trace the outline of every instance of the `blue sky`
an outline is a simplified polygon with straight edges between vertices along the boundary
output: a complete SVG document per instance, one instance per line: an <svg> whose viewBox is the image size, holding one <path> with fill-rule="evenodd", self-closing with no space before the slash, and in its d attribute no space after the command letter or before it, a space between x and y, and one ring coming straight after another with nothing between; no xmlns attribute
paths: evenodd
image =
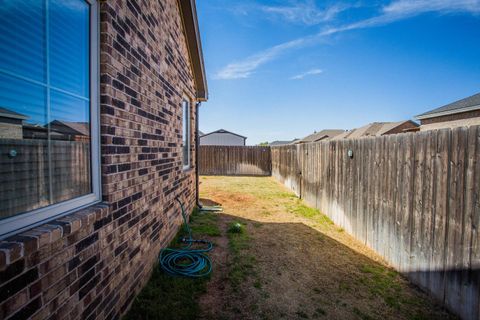
<svg viewBox="0 0 480 320"><path fill-rule="evenodd" d="M412 119L415 115L476 93L480 92L480 0L438 0L348 1L292 0L275 1L247 0L242 1L220 0L198 0L197 5L209 90L209 101L202 104L200 118L200 129L206 133L221 128L247 136L247 144L256 144L263 141L286 140L302 137L314 131L329 128L351 129L375 121L396 121Z"/></svg>

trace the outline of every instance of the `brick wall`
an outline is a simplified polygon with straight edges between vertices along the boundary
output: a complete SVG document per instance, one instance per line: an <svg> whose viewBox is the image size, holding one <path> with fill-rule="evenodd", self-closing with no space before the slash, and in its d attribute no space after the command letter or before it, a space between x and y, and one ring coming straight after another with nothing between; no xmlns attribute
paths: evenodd
<svg viewBox="0 0 480 320"><path fill-rule="evenodd" d="M449 128L454 129L452 128L461 127L480 126L480 116L478 117L468 118L466 119L454 120L442 122L436 122L427 124L423 124L419 127L421 131L435 130Z"/></svg>
<svg viewBox="0 0 480 320"><path fill-rule="evenodd" d="M480 117L480 110L475 110L471 111L460 113L455 114L447 115L431 118L421 120L421 124L423 125L436 123L443 122L459 120L466 119L476 118Z"/></svg>
<svg viewBox="0 0 480 320"><path fill-rule="evenodd" d="M112 319L119 318L129 307L134 297L147 281L160 249L166 245L176 233L181 217L178 206L173 202L176 195L186 202L188 211L193 209L195 193L195 170L182 171L181 156L181 101L184 96L192 98L192 163L195 156L193 133L195 128L194 85L178 7L176 0L149 1L133 0L101 2L101 149L103 202L0 242L0 319Z"/></svg>
<svg viewBox="0 0 480 320"><path fill-rule="evenodd" d="M0 118L0 139L22 139L23 137L23 129L21 124L10 123L8 122L3 122L1 121L2 119Z"/></svg>
<svg viewBox="0 0 480 320"><path fill-rule="evenodd" d="M407 121L406 122L383 134L392 134L403 133L407 130L411 130L419 128L416 126L411 122Z"/></svg>

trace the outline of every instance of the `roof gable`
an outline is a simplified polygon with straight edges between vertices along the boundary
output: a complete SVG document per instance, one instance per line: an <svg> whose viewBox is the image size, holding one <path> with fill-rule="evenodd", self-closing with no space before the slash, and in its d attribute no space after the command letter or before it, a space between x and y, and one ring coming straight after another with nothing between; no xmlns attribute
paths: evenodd
<svg viewBox="0 0 480 320"><path fill-rule="evenodd" d="M247 137L231 132L223 129L220 129L206 134L204 134L200 137L203 137L217 133L224 134L226 133L234 135L240 137L244 139L247 139Z"/></svg>
<svg viewBox="0 0 480 320"><path fill-rule="evenodd" d="M345 130L339 129L325 129L320 131L309 135L298 141L296 142L299 143L304 143L313 142L325 139L326 138L334 137L345 132Z"/></svg>
<svg viewBox="0 0 480 320"><path fill-rule="evenodd" d="M377 134L379 135L383 135L388 133L390 131L406 123L411 123L414 127L418 127L418 124L410 120L405 120L407 121L403 121L395 122L385 123L382 127L378 132Z"/></svg>
<svg viewBox="0 0 480 320"><path fill-rule="evenodd" d="M297 141L295 140L284 141L282 140L277 140L275 141L271 141L273 142L269 143L269 146L276 146L285 145L292 144L290 143Z"/></svg>
<svg viewBox="0 0 480 320"><path fill-rule="evenodd" d="M335 137L334 136L334 140L349 139L353 139L365 137L380 136L384 135L396 128L406 123L410 123L416 127L418 127L418 124L410 120L394 122L374 122L358 128L347 131Z"/></svg>
<svg viewBox="0 0 480 320"><path fill-rule="evenodd" d="M90 135L89 123L85 122L73 122L65 121L55 120L50 123L50 126L55 126L58 131L61 126L68 128L71 132L71 133L78 134L86 136Z"/></svg>

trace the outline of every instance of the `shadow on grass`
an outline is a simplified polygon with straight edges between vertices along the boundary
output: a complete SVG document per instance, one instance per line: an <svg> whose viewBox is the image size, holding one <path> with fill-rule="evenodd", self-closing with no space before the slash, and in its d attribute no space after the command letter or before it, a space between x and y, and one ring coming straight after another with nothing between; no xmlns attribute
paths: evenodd
<svg viewBox="0 0 480 320"><path fill-rule="evenodd" d="M199 296L206 292L206 283L209 278L197 279L174 277L164 273L157 264L153 270L151 277L146 285L135 299L133 305L124 319L140 320L151 319L170 319L174 320L195 319L200 312L198 301Z"/></svg>
<svg viewBox="0 0 480 320"><path fill-rule="evenodd" d="M232 215L225 214L232 223L240 223L246 232L229 234L230 263L228 277L231 289L231 295L224 295L224 301L218 301L227 307L223 316L214 319L393 319L456 319L436 302L394 270L354 250L325 234L302 223L274 223L251 220ZM337 228L326 218L312 217L333 228Z"/></svg>
<svg viewBox="0 0 480 320"><path fill-rule="evenodd" d="M195 279L182 277L172 276L164 272L158 263L154 267L150 278L146 285L137 296L134 301L129 312L125 315L124 319L140 320L151 319L170 319L175 320L196 319L200 311L198 301L200 295L206 292L206 284L209 280L210 276L203 278ZM190 216L190 225L193 239L212 238L220 236L220 231L218 227L218 215L200 213L196 208ZM175 238L168 247L175 248L180 248L186 245L179 240L189 235L184 225L182 225Z"/></svg>
<svg viewBox="0 0 480 320"><path fill-rule="evenodd" d="M228 282L215 303L220 306L221 312L202 309L198 302L202 294L208 294L207 285L210 278L216 276L215 258L213 256L213 275L203 279L173 277L165 273L156 265L149 281L135 300L125 319L198 319L203 314L205 319L290 319L294 318L329 319L454 319L431 299L408 282L398 273L348 247L327 235L302 223L269 223L251 220L225 213L206 213L194 212L191 217L191 227L195 238L227 237L229 242L228 249L229 261L226 275L220 275ZM220 217L228 222L228 233L222 234L219 227ZM178 246L178 239L185 235L182 228L171 246ZM220 205L215 201L201 199L205 205ZM323 217L320 221L330 225Z"/></svg>

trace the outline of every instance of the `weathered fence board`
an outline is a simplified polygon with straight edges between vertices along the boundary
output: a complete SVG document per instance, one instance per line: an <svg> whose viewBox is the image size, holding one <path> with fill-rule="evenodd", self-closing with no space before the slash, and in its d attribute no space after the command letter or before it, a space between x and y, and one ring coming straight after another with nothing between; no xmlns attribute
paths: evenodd
<svg viewBox="0 0 480 320"><path fill-rule="evenodd" d="M297 194L329 216L337 224L376 251L418 285L429 292L464 319L480 319L480 234L478 230L480 226L480 127L470 127L394 135L353 140L331 141L300 145L272 147L272 175L290 188ZM353 158L348 157L348 150L353 150Z"/></svg>
<svg viewBox="0 0 480 320"><path fill-rule="evenodd" d="M59 141L7 139L0 139L0 188L0 217L7 217L15 214L32 210L87 194L91 192L90 167L90 143L71 141ZM18 154L14 157L8 157L10 150L15 150Z"/></svg>
<svg viewBox="0 0 480 320"><path fill-rule="evenodd" d="M262 176L271 176L271 154L270 147L252 146L200 146L199 155L199 173L202 175L239 175Z"/></svg>

